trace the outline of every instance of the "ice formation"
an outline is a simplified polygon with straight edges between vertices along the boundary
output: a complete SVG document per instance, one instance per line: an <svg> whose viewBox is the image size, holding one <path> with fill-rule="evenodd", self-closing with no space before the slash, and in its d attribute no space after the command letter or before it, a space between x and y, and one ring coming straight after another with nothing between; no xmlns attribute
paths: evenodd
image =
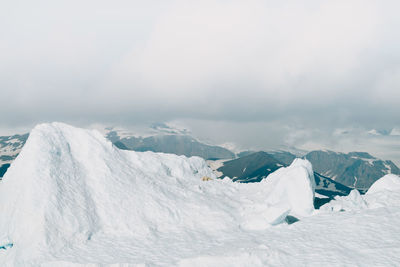
<svg viewBox="0 0 400 267"><path fill-rule="evenodd" d="M311 215L313 211L314 181L311 164L307 161L298 159L290 166L271 174L265 181L255 184L232 183L230 179L202 181L202 177L216 178L203 159L196 157L189 158L169 154L118 150L98 132L80 129L60 123L51 123L35 127L22 151L10 168L0 185L0 248L0 265L9 266L43 266L81 264L110 264L123 263L161 265L175 265L182 259L194 257L225 246L233 239L252 239L254 231L266 230L269 226L283 222L287 214L301 217Z"/></svg>
<svg viewBox="0 0 400 267"><path fill-rule="evenodd" d="M367 204L363 197L357 189L355 189L350 192L348 196L339 196L335 197L335 200L329 202L321 207L320 208L321 211L351 211L355 210L366 209L367 208Z"/></svg>

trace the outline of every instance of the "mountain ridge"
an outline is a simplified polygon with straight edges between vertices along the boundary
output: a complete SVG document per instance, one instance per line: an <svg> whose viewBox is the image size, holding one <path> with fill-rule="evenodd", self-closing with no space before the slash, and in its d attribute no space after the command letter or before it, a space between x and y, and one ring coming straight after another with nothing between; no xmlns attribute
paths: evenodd
<svg viewBox="0 0 400 267"><path fill-rule="evenodd" d="M103 134L119 148L125 150L148 151L169 153L188 156L199 156L207 160L225 160L224 165L220 166L218 172L230 177L239 182L259 182L270 173L282 166L288 166L298 156L288 151L264 151L264 153L252 151L244 151L236 154L223 147L206 144L192 137L187 129L176 129L160 122L150 126L151 135L140 136L123 132L121 133L113 128L107 128ZM338 185L343 190L336 190L336 182L348 188L355 188L364 192L375 181L387 173L400 174L400 170L392 161L379 159L366 152L353 152L345 153L326 150L313 150L302 156L311 162L314 170L320 178L324 191L328 187L334 188L338 194L348 190ZM5 136L0 137L0 180L22 148L29 134ZM244 165L243 161L248 161Z"/></svg>

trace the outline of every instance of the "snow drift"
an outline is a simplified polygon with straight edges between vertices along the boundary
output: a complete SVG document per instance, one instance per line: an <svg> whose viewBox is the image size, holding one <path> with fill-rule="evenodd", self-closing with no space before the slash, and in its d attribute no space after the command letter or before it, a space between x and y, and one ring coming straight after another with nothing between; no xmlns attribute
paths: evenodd
<svg viewBox="0 0 400 267"><path fill-rule="evenodd" d="M391 207L396 206L400 207L400 176L392 174L388 174L377 180L377 181L371 186L367 192L364 197L368 204L369 208Z"/></svg>
<svg viewBox="0 0 400 267"><path fill-rule="evenodd" d="M372 185L367 192L367 195L373 194L378 192L387 191L400 191L400 178L398 175L392 174L388 174L379 179L373 184Z"/></svg>
<svg viewBox="0 0 400 267"><path fill-rule="evenodd" d="M311 164L307 161L298 159L289 167L280 169L259 184L246 184L232 183L230 179L216 180L212 171L201 158L149 152L138 152L118 150L98 132L80 129L60 123L38 125L32 132L26 144L0 184L0 249L0 265L40 265L46 262L61 263L97 263L108 264L128 262L168 265L175 264L177 259L193 257L233 236L245 236L252 231L266 229L269 225L281 223L289 213L295 216L308 216L313 212L314 180ZM201 181L204 176L215 178L210 181Z"/></svg>

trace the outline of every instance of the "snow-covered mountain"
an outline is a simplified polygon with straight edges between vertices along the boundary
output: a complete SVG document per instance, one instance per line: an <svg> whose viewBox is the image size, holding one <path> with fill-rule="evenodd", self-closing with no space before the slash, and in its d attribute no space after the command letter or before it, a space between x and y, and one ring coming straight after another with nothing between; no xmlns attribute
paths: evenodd
<svg viewBox="0 0 400 267"><path fill-rule="evenodd" d="M113 131L107 134L107 138L111 140L118 148L126 150L162 152L167 153L172 153L177 155L194 156L198 156L207 159L231 159L235 157L234 153L222 147L205 144L188 135L166 134L144 137L119 137L116 132Z"/></svg>
<svg viewBox="0 0 400 267"><path fill-rule="evenodd" d="M297 159L289 167L280 169L270 175L269 179L257 184L246 184L234 183L229 179L216 179L212 171L203 159L162 153L125 151L118 149L97 131L80 129L60 123L38 125L33 129L27 142L0 184L0 266L70 266L74 264L144 264L152 266L178 265L188 259L196 260L197 256L217 252L222 248L231 248L231 242L243 244L242 239L251 240L255 231L263 231L274 225L283 223L288 215L304 218L313 214L314 182L311 165L307 160Z"/></svg>
<svg viewBox="0 0 400 267"><path fill-rule="evenodd" d="M124 150L145 151L172 153L177 155L194 156L198 156L207 159L231 159L235 157L235 154L224 147L207 144L198 140L191 135L190 131L184 128L174 127L168 125L164 123L154 123L142 133L138 134L131 134L117 129L109 128L105 135L110 140L119 148Z"/></svg>
<svg viewBox="0 0 400 267"><path fill-rule="evenodd" d="M123 151L117 148L97 131L79 129L60 123L38 125L32 132L27 142L0 184L0 266L252 266L398 266L400 262L400 177L395 175L386 176L374 183L365 196L361 195L355 190L348 196L338 197L315 211L312 204L314 193L314 176L310 161L297 159L288 167L279 169L258 183L235 183L228 179L217 179L204 160L198 157L189 158L166 153ZM297 222L290 225L284 222L289 219Z"/></svg>

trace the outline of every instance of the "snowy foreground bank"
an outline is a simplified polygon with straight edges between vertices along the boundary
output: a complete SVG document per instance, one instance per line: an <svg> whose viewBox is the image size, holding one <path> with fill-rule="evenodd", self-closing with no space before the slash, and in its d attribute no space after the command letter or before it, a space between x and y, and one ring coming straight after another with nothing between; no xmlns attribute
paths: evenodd
<svg viewBox="0 0 400 267"><path fill-rule="evenodd" d="M297 158L290 167L280 169L260 183L248 184L233 183L230 179L218 180L202 159L160 153L124 151L117 149L98 132L79 129L60 123L38 125L32 132L26 144L0 184L0 266L258 266L313 266L328 265L391 266L400 264L400 189L398 176L385 177L378 181L365 196L361 196L355 191L350 195L327 204L318 211L313 209L314 181L311 163ZM301 220L291 225L284 223L288 214Z"/></svg>

